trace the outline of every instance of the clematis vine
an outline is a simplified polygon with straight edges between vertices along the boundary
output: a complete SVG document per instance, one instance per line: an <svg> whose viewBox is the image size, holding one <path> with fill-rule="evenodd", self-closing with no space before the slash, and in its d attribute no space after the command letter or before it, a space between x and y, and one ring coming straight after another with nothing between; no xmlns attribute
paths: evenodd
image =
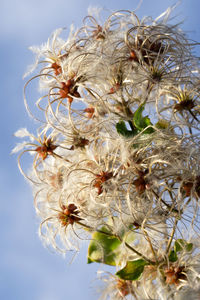
<svg viewBox="0 0 200 300"><path fill-rule="evenodd" d="M98 277L102 282L101 299L141 299L177 300L184 299L197 299L200 295L200 246L199 242L200 186L200 71L199 58L195 56L195 48L198 43L191 41L177 24L172 24L171 13L174 8L170 8L154 20L148 16L140 20L134 11L123 10L114 12L102 22L98 12L93 9L84 19L82 27L77 29L71 26L68 38L62 38L62 29L56 30L48 41L40 47L31 47L36 54L35 63L29 69L26 75L35 74L26 83L24 91L25 104L29 114L38 121L38 129L36 134L31 134L24 128L17 131L15 136L28 139L12 149L14 153L20 151L18 162L21 173L30 180L33 190L36 213L40 220L39 235L43 243L49 248L65 254L69 251L79 251L83 239L88 241L87 263L94 263L115 267L109 272L100 271ZM38 81L41 94L35 102L37 110L32 111L32 104L26 91L32 81ZM32 153L32 170L26 170L23 164L24 157ZM42 121L36 114L43 115Z"/></svg>

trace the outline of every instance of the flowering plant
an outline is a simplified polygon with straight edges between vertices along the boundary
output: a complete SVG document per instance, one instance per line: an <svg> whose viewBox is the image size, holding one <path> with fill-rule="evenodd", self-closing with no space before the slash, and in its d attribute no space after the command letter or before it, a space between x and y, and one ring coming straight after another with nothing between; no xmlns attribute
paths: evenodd
<svg viewBox="0 0 200 300"><path fill-rule="evenodd" d="M130 11L119 11L111 14L102 25L96 14L89 14L83 21L83 26L77 30L72 27L67 40L60 37L62 30L56 30L46 44L31 49L37 54L35 64L29 68L28 74L38 69L38 73L26 83L24 93L25 105L30 115L39 122L40 126L35 137L24 128L17 131L16 136L28 139L15 147L13 152L22 151L18 158L19 168L23 175L30 180L33 188L35 209L41 221L39 232L42 241L49 247L61 253L79 250L81 240L85 239L90 240L88 247L88 263L99 263L116 267L115 274L100 273L100 278L105 284L101 299L184 299L190 295L197 298L200 287L199 201L200 195L199 106L200 102L199 75L199 60L194 54L195 42L189 41L178 25L170 25L170 9L154 20L149 17L139 20L135 13ZM35 79L39 79L39 86L44 95L36 101L37 110L32 111L27 91L29 85ZM32 170L25 173L21 158L28 153L34 154Z"/></svg>

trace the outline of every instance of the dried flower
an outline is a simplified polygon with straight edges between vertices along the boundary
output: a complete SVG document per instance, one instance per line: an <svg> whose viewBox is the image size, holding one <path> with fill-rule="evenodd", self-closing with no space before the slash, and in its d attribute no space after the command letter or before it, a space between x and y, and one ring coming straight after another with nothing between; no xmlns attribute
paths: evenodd
<svg viewBox="0 0 200 300"><path fill-rule="evenodd" d="M199 104L200 94L199 61L193 54L195 43L190 42L177 25L172 25L168 22L172 7L154 20L148 17L139 20L135 13L130 11L119 11L112 14L103 23L99 17L99 11L90 9L89 14L83 21L83 26L77 30L71 29L67 40L60 38L62 30L56 30L45 45L31 48L36 54L36 61L27 74L36 70L37 74L30 79L25 86L25 104L29 113L34 117L29 107L26 90L32 80L38 79L40 89L43 94L36 102L36 106L43 118L36 137L24 129L19 130L15 136L29 139L14 147L13 152L22 151L19 157L19 167L24 176L32 181L36 212L41 221L39 233L46 246L63 253L79 249L80 240L85 239L90 240L88 251L88 263L98 262L116 267L116 273L100 277L105 284L101 299L159 299L164 300L184 298L188 291L199 291L200 266L199 261L199 219L200 177ZM21 168L21 158L26 152L34 154L32 170L27 173Z"/></svg>

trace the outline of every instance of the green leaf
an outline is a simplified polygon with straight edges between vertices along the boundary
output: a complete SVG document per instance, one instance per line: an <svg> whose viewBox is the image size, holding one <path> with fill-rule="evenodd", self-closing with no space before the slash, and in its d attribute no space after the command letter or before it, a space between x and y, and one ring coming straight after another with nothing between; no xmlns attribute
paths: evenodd
<svg viewBox="0 0 200 300"><path fill-rule="evenodd" d="M140 277L144 270L145 265L148 265L149 263L142 259L140 259L133 261L129 261L127 262L125 267L116 273L117 276L124 280L136 280Z"/></svg>
<svg viewBox="0 0 200 300"><path fill-rule="evenodd" d="M181 239L177 239L175 242L174 247L175 251L178 252L182 251L186 244L187 244L185 240Z"/></svg>
<svg viewBox="0 0 200 300"><path fill-rule="evenodd" d="M133 121L134 126L140 131L143 131L147 126L152 125L151 121L150 120L147 116L143 117L142 114L142 113L144 109L144 105L141 105L135 112L134 114ZM154 129L151 127L147 128L144 132L144 134L150 134L154 132Z"/></svg>
<svg viewBox="0 0 200 300"><path fill-rule="evenodd" d="M176 252L180 252L184 250L188 252L190 252L192 250L193 246L193 244L192 243L188 243L183 239L178 239L175 241L174 248Z"/></svg>
<svg viewBox="0 0 200 300"><path fill-rule="evenodd" d="M97 232L93 233L92 237L92 241L90 243L88 250L88 261L87 259L88 264L94 262L103 263L109 265L115 266L116 264L116 258L118 254L117 252L117 248L119 247L121 243L116 237L109 235L105 233L110 233L108 229L105 227L101 227L101 232Z"/></svg>
<svg viewBox="0 0 200 300"><path fill-rule="evenodd" d="M186 251L189 252L193 249L193 243L187 243L186 247Z"/></svg>
<svg viewBox="0 0 200 300"><path fill-rule="evenodd" d="M163 130L169 128L170 124L169 122L163 119L160 119L155 125L156 128Z"/></svg>
<svg viewBox="0 0 200 300"><path fill-rule="evenodd" d="M171 262L175 262L179 259L178 258L176 251L172 250L171 251L169 255L169 261Z"/></svg>
<svg viewBox="0 0 200 300"><path fill-rule="evenodd" d="M128 130L124 121L119 121L116 125L117 132L122 135L128 138L131 137L135 136L138 132L138 130L137 129L133 130Z"/></svg>

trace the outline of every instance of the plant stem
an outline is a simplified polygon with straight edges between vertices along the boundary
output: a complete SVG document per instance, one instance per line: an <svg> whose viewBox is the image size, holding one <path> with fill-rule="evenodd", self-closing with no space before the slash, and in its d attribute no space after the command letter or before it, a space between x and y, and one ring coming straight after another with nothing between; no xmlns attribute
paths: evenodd
<svg viewBox="0 0 200 300"><path fill-rule="evenodd" d="M108 236L117 238L120 242L123 242L123 240L118 236L114 234L107 232L106 232L102 230L94 229L91 227L79 221L76 221L76 223L88 229L92 232L96 232L104 234ZM139 252L131 246L126 242L125 241L125 246L131 250L136 254L142 258L150 264L153 265L157 264L155 262L149 259L141 253Z"/></svg>
<svg viewBox="0 0 200 300"><path fill-rule="evenodd" d="M155 262L149 259L145 256L139 252L131 246L126 242L125 243L126 247L133 251L133 252L142 258L150 264L153 265L157 264Z"/></svg>
<svg viewBox="0 0 200 300"><path fill-rule="evenodd" d="M156 263L158 264L158 259L153 247L153 246L147 232L145 232L147 231L143 229L143 231L148 241L152 252L155 258Z"/></svg>
<svg viewBox="0 0 200 300"><path fill-rule="evenodd" d="M171 245L175 232L178 221L178 219L176 219L174 224L170 238L168 242L167 249L166 248L166 253L167 255L170 249Z"/></svg>

